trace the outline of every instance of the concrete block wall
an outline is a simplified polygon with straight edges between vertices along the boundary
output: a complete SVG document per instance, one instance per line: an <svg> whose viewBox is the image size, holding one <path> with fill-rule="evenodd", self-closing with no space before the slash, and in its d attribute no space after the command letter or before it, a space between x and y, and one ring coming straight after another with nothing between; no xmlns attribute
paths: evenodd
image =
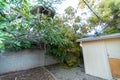
<svg viewBox="0 0 120 80"><path fill-rule="evenodd" d="M28 69L37 67L42 66L49 65L57 63L58 62L51 57L52 56L45 55L45 51L43 50L21 50L23 51L15 52L8 52L1 54L0 52L0 74L11 72L16 71Z"/></svg>

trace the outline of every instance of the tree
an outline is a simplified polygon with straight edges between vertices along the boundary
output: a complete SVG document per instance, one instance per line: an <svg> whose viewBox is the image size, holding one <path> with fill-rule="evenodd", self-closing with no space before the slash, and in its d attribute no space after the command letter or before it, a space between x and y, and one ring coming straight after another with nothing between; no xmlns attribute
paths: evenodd
<svg viewBox="0 0 120 80"><path fill-rule="evenodd" d="M18 1L14 0L9 0L5 1L3 0L1 1L0 2L0 6L1 11L0 20L0 49L2 52L6 50L13 50L15 51L23 49L30 48L37 45L37 47L43 47L43 49L45 49L47 54L52 55L55 59L60 61L60 62L64 63L67 65L69 64L70 67L73 66L75 65L73 64L77 64L80 50L79 48L79 44L76 43L76 40L79 35L75 33L78 29L78 26L70 27L70 25L64 23L69 22L68 18L61 19L61 17L56 16L53 18L51 18L51 16L45 14L39 11L40 9L45 7L46 9L47 4L45 6L44 4L37 7L31 6L31 4L27 1L29 0L22 0ZM74 56L74 60L71 61L70 64L68 59L69 54L75 55ZM75 20L75 22L79 22L79 18L78 16ZM48 7L51 11L52 9ZM46 1L44 2L47 3ZM56 0L51 0L54 1ZM39 7L42 6L44 7ZM73 17L71 20L72 21ZM69 17L68 15L67 17ZM66 64L67 62L68 64ZM36 13L38 14L35 14ZM41 45L42 43L42 46Z"/></svg>
<svg viewBox="0 0 120 80"><path fill-rule="evenodd" d="M31 14L31 10L35 7L33 6L32 6L30 2L27 1L29 0L17 0L19 1L13 0L1 0L0 3L0 33L1 33L0 36L0 48L3 53L4 50L2 49L8 49L19 50L25 48L30 48L31 42L31 41L33 42L37 42L38 40L38 44L41 39L41 33L40 31L42 30L42 26L46 25L47 24L42 21L46 21L44 19L48 17L49 16L47 16L43 14L37 14L35 15ZM43 4L39 1L36 2L40 3L42 4L36 4L39 5L43 5L43 6L46 4ZM54 2L58 2L60 1L52 0ZM43 1L41 2L48 3L46 2L48 1ZM20 19L19 16L22 16ZM40 17L41 15L42 17L42 18ZM46 5L47 8L47 3ZM52 10L51 7L50 9ZM42 24L43 23L45 24Z"/></svg>
<svg viewBox="0 0 120 80"><path fill-rule="evenodd" d="M99 15L103 18L103 22L107 24L108 26L104 29L104 33L110 33L108 34L120 32L120 27L119 29L120 24L119 26L120 18L119 20L120 16L119 17L120 8L119 10L120 5L119 7L120 1L116 0L112 0L106 1L102 0L99 4L99 9L98 9L101 14Z"/></svg>
<svg viewBox="0 0 120 80"><path fill-rule="evenodd" d="M69 42L69 45L67 46L60 46L59 49L61 49L63 51L65 48L66 52L66 57L63 64L62 65L66 68L77 66L79 63L80 65L80 48L78 43L76 43L76 39L80 38L82 36L76 31L80 30L78 29L82 27L78 25L81 25L79 24L81 20L80 17L81 16L76 16L76 12L77 10L70 6L64 10L65 12L65 14L64 14L60 17L58 21L59 25L63 25L62 26L59 31L60 31L60 34L61 32L63 36L65 40L65 41Z"/></svg>
<svg viewBox="0 0 120 80"><path fill-rule="evenodd" d="M93 4L97 1L93 1L93 2L89 0L85 1L86 0L81 0L80 1L81 4L85 3L86 6L93 12L91 16L89 17L88 22L90 24L89 27L93 27L93 28L97 26L97 25L101 25L103 30L104 31L100 31L106 34L117 33L115 32L120 32L119 23L119 11L120 11L119 7L120 1L116 0L110 0L108 1L102 0L96 3L99 3L97 4ZM93 5L91 6L92 5L88 3L90 3L90 1ZM82 3L81 1L82 1L84 2Z"/></svg>
<svg viewBox="0 0 120 80"><path fill-rule="evenodd" d="M83 8L88 7L91 11L98 19L102 20L94 11L92 8L92 6L93 8L95 4L93 4L97 1L95 0L79 0L79 2L78 6L81 8Z"/></svg>

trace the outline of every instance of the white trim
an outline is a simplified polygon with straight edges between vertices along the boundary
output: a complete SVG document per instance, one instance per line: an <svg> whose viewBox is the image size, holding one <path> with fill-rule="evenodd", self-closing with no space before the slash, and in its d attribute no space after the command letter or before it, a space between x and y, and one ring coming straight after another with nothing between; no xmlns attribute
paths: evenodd
<svg viewBox="0 0 120 80"><path fill-rule="evenodd" d="M89 37L80 39L77 39L76 42L89 41L100 40L107 39L116 38L120 37L120 33L117 33L108 35L93 37Z"/></svg>

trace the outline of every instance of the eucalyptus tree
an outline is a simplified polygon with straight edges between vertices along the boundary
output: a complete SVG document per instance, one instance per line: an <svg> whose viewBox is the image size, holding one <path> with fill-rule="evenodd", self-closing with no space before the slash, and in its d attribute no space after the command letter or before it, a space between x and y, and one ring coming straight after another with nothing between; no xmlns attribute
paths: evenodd
<svg viewBox="0 0 120 80"><path fill-rule="evenodd" d="M94 27L99 25L100 26L101 26L102 30L101 32L106 34L117 33L115 32L120 32L120 28L119 28L120 26L119 21L120 13L119 15L120 9L119 10L120 5L119 7L120 1L118 0L106 0L108 1L104 0L99 0L101 1L93 0L79 0L80 4L79 2L79 7L82 8L83 8L87 7L92 13L92 14L88 19L89 26L90 28L94 28Z"/></svg>
<svg viewBox="0 0 120 80"><path fill-rule="evenodd" d="M107 25L104 30L105 31L103 32L108 34L120 32L120 1L118 0L111 0L107 1L103 0L99 3L98 7L99 8L95 10L97 11L98 9L99 14L98 12L99 16L103 19L103 22L107 24Z"/></svg>

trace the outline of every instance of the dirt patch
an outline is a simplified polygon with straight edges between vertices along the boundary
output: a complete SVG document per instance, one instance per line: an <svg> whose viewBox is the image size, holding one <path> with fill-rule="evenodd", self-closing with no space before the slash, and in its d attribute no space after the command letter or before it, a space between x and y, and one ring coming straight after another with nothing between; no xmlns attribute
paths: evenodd
<svg viewBox="0 0 120 80"><path fill-rule="evenodd" d="M120 78L120 59L110 58L109 57L109 61L112 74L113 77Z"/></svg>
<svg viewBox="0 0 120 80"><path fill-rule="evenodd" d="M0 76L0 80L56 80L54 76L46 69L43 67L39 67L37 68L26 70L18 71L5 74L1 75Z"/></svg>

